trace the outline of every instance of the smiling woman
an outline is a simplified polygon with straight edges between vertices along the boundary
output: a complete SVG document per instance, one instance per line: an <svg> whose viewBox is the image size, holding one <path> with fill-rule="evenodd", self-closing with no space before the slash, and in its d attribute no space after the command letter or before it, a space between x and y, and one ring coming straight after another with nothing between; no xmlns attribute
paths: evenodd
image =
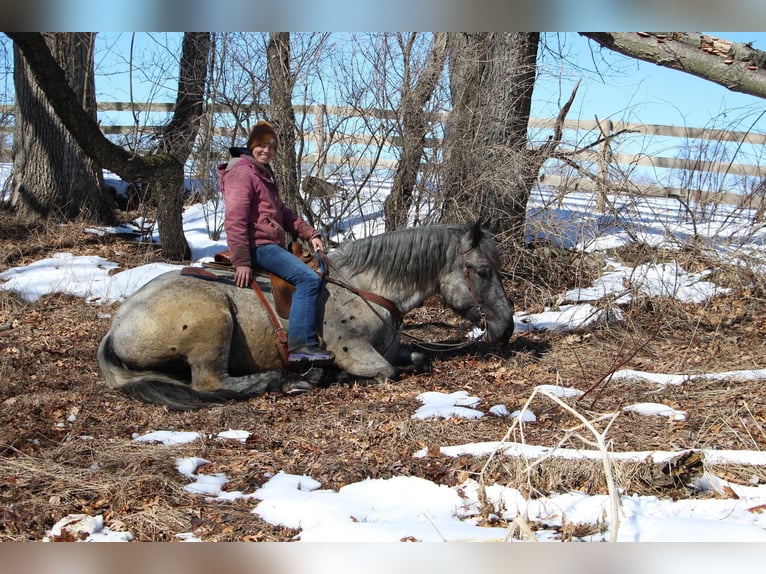
<svg viewBox="0 0 766 574"><path fill-rule="evenodd" d="M310 367L332 364L334 354L320 347L315 325L317 320L317 301L321 286L321 278L299 258L285 248L288 234L305 239L316 253L324 253L324 248L320 233L289 209L281 199L270 163L277 149L278 137L272 125L260 120L251 131L247 142L248 152L217 168L226 210L224 224L231 260L235 270L234 283L239 287L250 287L253 280L253 268L260 268L292 284L294 288L289 314L290 328L287 339L288 362L293 368L305 370Z"/></svg>

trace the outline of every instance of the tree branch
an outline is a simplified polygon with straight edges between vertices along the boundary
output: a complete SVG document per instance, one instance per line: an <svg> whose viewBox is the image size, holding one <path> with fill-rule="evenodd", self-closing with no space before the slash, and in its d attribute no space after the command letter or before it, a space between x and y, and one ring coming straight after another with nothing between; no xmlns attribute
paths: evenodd
<svg viewBox="0 0 766 574"><path fill-rule="evenodd" d="M586 37L609 49L624 55L690 74L723 86L730 90L766 99L766 52L755 49L748 43L737 43L698 33L676 32L655 33L641 32L579 32L582 36Z"/></svg>
<svg viewBox="0 0 766 574"><path fill-rule="evenodd" d="M101 131L97 122L86 112L68 83L64 72L51 53L41 33L26 33L6 32L7 36L12 39L21 51L38 84L45 94L55 112L86 154L104 168L108 169L121 176L127 181L138 181L148 172L146 160L140 156L132 155L122 147L111 142ZM163 164L154 160L151 170L155 172Z"/></svg>

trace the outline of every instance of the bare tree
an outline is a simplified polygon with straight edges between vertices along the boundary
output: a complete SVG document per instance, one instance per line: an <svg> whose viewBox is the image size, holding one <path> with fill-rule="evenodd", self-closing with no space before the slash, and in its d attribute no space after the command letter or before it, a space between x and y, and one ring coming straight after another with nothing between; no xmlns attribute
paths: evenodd
<svg viewBox="0 0 766 574"><path fill-rule="evenodd" d="M86 112L75 93L68 84L63 70L53 57L41 33L7 33L22 52L31 72L56 114L88 156L130 182L141 182L154 187L158 210L157 217L161 240L161 252L164 257L174 260L189 259L190 251L182 230L182 211L184 188L184 165L195 139L203 109L203 100L210 43L210 33L184 33L176 105L172 119L162 132L158 148L154 154L146 155L131 153L107 139L92 116Z"/></svg>
<svg viewBox="0 0 766 574"><path fill-rule="evenodd" d="M220 123L232 128L230 139L226 142L226 146L241 145L246 139L254 121L267 118L268 80L266 47L267 41L264 34L242 33L219 33L216 47L218 66L214 80L215 86L213 97Z"/></svg>
<svg viewBox="0 0 766 574"><path fill-rule="evenodd" d="M159 225L163 253L183 259L190 259L191 253L183 232L182 214L185 188L184 165L192 151L204 110L204 99L211 43L210 33L184 33L178 87L174 113L170 123L164 127L159 140L158 155L168 159L178 168L169 170L163 176L152 178L155 189L154 197L157 203L157 220Z"/></svg>
<svg viewBox="0 0 766 574"><path fill-rule="evenodd" d="M13 67L13 44L8 38L0 36L0 76L2 79L0 82L0 104L12 106L15 100L14 90L12 89ZM8 128L13 127L13 118L14 114L7 107L3 107L0 111L0 162L8 163L10 156L10 145L11 139L7 133ZM0 180L0 199L4 196L8 183L4 181Z"/></svg>
<svg viewBox="0 0 766 574"><path fill-rule="evenodd" d="M334 50L332 45L323 36L321 50L310 50L312 43L304 42L302 73L312 72L313 89L305 91L304 103L307 112L300 121L301 126L306 127L306 116L310 114L309 140L304 132L299 142L300 148L309 147L312 152L298 156L303 160L304 213L320 210L322 215L314 224L329 233L336 232L344 234L350 230L345 224L352 214L358 218L357 222L367 225L367 214L381 212L382 204L374 188L377 179L386 180L394 173L380 160L391 143L390 136L396 130L392 118L396 113L382 110L390 109L385 77L389 66L383 65L377 36L365 34L352 34L338 39L343 49ZM368 226L367 232L379 230ZM375 225L374 216L370 225Z"/></svg>
<svg viewBox="0 0 766 574"><path fill-rule="evenodd" d="M61 220L71 220L78 217L102 223L114 223L113 201L106 193L100 168L94 160L88 157L76 140L64 127L45 97L19 50L14 49L14 80L16 96L13 148L12 202L18 218L28 221L52 217ZM82 110L92 121L96 121L96 108L94 70L94 33L46 33L41 37L65 75L65 79Z"/></svg>
<svg viewBox="0 0 766 574"><path fill-rule="evenodd" d="M506 233L514 240L523 240L527 199L542 162L535 152L528 149L526 134L535 79L536 61L540 33L450 33L448 43L452 107L445 130L444 149L445 161L443 183L444 197L443 220L460 221L479 218L496 233Z"/></svg>
<svg viewBox="0 0 766 574"><path fill-rule="evenodd" d="M295 84L295 79L291 65L290 32L270 33L267 50L270 105L270 114L279 138L280 142L274 162L276 181L286 204L296 211L302 211L298 183L299 177L296 156L296 120L293 108L292 95ZM304 215L314 224L310 211Z"/></svg>
<svg viewBox="0 0 766 574"><path fill-rule="evenodd" d="M399 103L401 151L391 191L384 204L384 208L387 230L397 229L408 225L408 216L417 183L429 128L429 117L425 106L433 94L442 74L447 52L447 33L434 33L421 71L416 70L413 51L417 37L417 33L405 34L400 33L396 35L402 58L401 99Z"/></svg>

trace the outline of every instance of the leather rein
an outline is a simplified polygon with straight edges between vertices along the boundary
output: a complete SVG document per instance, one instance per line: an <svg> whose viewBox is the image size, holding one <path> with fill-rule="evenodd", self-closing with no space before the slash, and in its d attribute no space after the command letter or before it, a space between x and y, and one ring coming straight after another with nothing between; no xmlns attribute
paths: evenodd
<svg viewBox="0 0 766 574"><path fill-rule="evenodd" d="M435 351L449 349L457 349L469 346L475 341L470 341L458 343L435 343L429 342L412 335L402 332L403 314L392 301L373 292L358 288L349 283L338 268L331 263L324 252L317 252L316 255L320 262L321 272L324 280L350 291L364 300L375 314L394 331L413 340L414 344L423 349ZM466 262L465 256L471 249L461 252L461 266L464 280L474 303L474 307L480 315L480 327L482 331L486 331L486 315L482 309L471 283L471 269ZM388 310L395 321L393 326L368 303L374 303ZM341 281L328 275L327 268L331 268L345 280Z"/></svg>
<svg viewBox="0 0 766 574"><path fill-rule="evenodd" d="M366 302L374 303L386 309L394 319L397 325L401 324L403 320L403 315L395 303L384 297L373 292L359 288L349 283L340 270L334 265L329 260L324 252L317 252L316 254L320 262L323 266L322 273L323 279L328 282L343 288L355 294L361 298ZM342 281L330 276L327 270L330 267L344 279ZM379 317L384 320L375 309L372 309Z"/></svg>

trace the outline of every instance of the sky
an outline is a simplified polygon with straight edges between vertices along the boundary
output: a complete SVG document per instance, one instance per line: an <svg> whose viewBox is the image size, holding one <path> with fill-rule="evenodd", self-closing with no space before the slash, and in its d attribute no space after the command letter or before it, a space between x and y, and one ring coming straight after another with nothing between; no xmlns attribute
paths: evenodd
<svg viewBox="0 0 766 574"><path fill-rule="evenodd" d="M476 525L479 486L472 478L455 488L408 476L399 476L386 480L366 480L332 491L310 476L282 473L266 476L261 487L244 493L224 490L230 476L205 471L209 461L199 458L173 458L171 445L200 440L245 441L249 431L244 427L213 435L196 427L179 432L159 428L113 440L154 444L158 450L165 449L186 490L216 504L233 504L242 498L254 504L253 513L271 523L301 529L295 540L303 542L502 541L509 537L508 530ZM619 307L606 314L598 304L604 297L624 302L641 293L700 303L726 290L711 281L711 270L690 272L675 264L649 264L632 269L610 258L606 249L629 243L635 235L650 245L678 250L688 239L692 224L679 222L677 205L667 199L632 200L632 216L616 223L595 212L592 195L570 193L559 207L550 210L552 196L541 190L530 201L530 234L550 233L550 238L584 251L598 251L606 256L602 276L592 284L558 294L559 305L539 313L517 312L515 318L517 333L586 330L602 322L619 323ZM554 492L529 500L518 490L501 484L488 485L488 497L505 508L503 517L510 520L522 515L543 525L530 536L539 541L554 541L564 518L572 522L595 523L606 520L607 532L583 537L582 541L680 542L766 542L766 485L738 485L707 472L695 485L702 491L721 494L731 487L738 499L723 496L673 501L652 496L640 496L615 490L615 498L572 491ZM151 264L110 274L116 262L62 252L22 267L12 268L0 273L0 288L13 290L30 302L52 292L71 293L95 305L123 300L157 274L179 266ZM751 225L750 213L725 208L705 226L700 227L711 247L730 262L745 256L756 271L766 271L766 227ZM462 418L465 424L482 417L504 417L512 425L536 425L537 413L529 406L514 410L460 390L451 394L424 392L416 397L421 405L408 415L421 421ZM495 442L441 445L441 454L451 457L469 454L477 456L600 458L600 451L508 442L499 436ZM185 210L184 227L196 265L205 261L225 245L225 236L215 243L207 237L204 208L199 203ZM131 541L131 532L113 532L100 516L69 515L61 519L46 535L55 538L65 528L89 532L88 541ZM690 381L690 374L622 370L613 375L649 390ZM647 393L647 401L625 406L626 410L661 420L683 421L690 413L652 402ZM760 451L703 451L708 460L718 463L766 465L766 455ZM557 409L557 398L582 394L583 389L561 387L553 380L534 389L529 398L542 398ZM700 377L730 382L766 379L766 370L732 371L723 363L720 370ZM667 460L674 452L613 452L611 457L632 460ZM130 226L121 228L93 228L88 232L100 234L130 231ZM193 532L174 533L179 541L198 541ZM617 519L612 512L612 500L619 500ZM415 451L412 457L428 457L427 451ZM624 289L628 279L634 289Z"/></svg>
<svg viewBox="0 0 766 574"><path fill-rule="evenodd" d="M678 29L704 29L714 23L720 28L737 30L762 29L764 21L761 0L731 0L725 4L715 0L647 0L637 3L602 0L539 0L533 3L514 0L499 3L494 0L475 0L469 3L459 0L422 0L414 4L409 0L328 0L320 4L307 0L286 0L276 3L266 0L219 0L213 3L202 0L187 0L183 3L148 0L110 1L110 10L104 11L99 0L30 0L26 2L7 2L3 5L6 29L65 31L102 30L110 31L135 30L318 30L322 31L345 30L391 31L396 29L461 31L533 30Z"/></svg>
<svg viewBox="0 0 766 574"><path fill-rule="evenodd" d="M579 81L577 96L567 118L590 121L611 119L615 123L652 124L766 133L766 104L762 98L734 92L707 80L625 56L604 48L575 32L550 32L544 34L538 62L538 78L534 88L531 115L536 118L555 118ZM177 56L180 33L149 33L105 33L98 35L96 94L100 101L128 101L132 90L134 101L172 102L175 96ZM620 134L611 144L612 151L630 154L643 154L673 158L687 154L707 154L709 160L749 164L763 155L762 146L745 144L741 146L736 142L712 143L679 137L649 137L641 133ZM636 179L673 187L680 185L674 178L696 178L688 172L650 167L621 165ZM331 105L344 105L344 97L334 93L335 86L347 84L347 78L333 78L336 70L330 65L321 84L322 96ZM707 32L711 35L738 42L750 42L757 49L766 50L766 32ZM595 140L592 131L565 131L562 152ZM101 112L101 121L106 124L132 124L132 118L128 112ZM538 146L550 136L551 129L529 129L530 143ZM741 177L728 174L708 183L730 187L741 185ZM133 84L130 84L127 64L131 40L135 40ZM167 120L167 113L141 117L141 123L161 123ZM141 62L164 62L165 70L161 72ZM303 103L301 87L297 96L296 103ZM556 171L556 162L548 162L547 166ZM396 159L386 152L382 159ZM692 151L701 146L704 152Z"/></svg>
<svg viewBox="0 0 766 574"><path fill-rule="evenodd" d="M535 88L532 116L538 117L555 117L578 80L582 80L570 117L592 120L597 115L599 119L612 118L615 122L622 121L650 124L707 127L715 117L722 125L741 124L742 128L730 127L726 129L742 129L750 125L766 107L764 99L731 91L724 87L688 74L617 54L576 33L569 32L562 36L563 51L575 66L569 66L544 58L541 63L544 73ZM766 50L766 32L704 32L711 35L736 42L751 42L756 49ZM567 66L559 81L557 65ZM766 131L766 119L759 122L760 131ZM550 37L552 50L556 47L557 38Z"/></svg>

